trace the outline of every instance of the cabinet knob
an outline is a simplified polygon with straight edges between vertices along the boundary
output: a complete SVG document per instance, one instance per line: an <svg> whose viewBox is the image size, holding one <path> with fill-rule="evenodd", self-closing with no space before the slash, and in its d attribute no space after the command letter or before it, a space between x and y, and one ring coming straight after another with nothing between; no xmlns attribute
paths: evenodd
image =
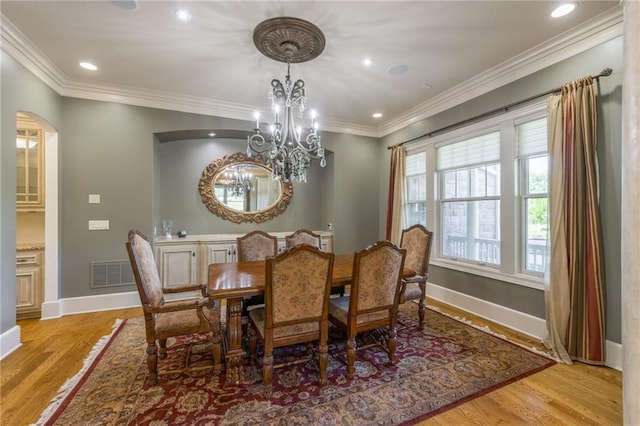
<svg viewBox="0 0 640 426"><path fill-rule="evenodd" d="M195 251L192 251L192 257L196 257L196 255Z"/></svg>

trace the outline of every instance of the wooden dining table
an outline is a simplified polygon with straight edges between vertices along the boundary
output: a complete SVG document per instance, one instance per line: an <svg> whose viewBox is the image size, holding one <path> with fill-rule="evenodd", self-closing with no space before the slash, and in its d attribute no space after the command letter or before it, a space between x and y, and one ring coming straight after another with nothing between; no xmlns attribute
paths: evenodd
<svg viewBox="0 0 640 426"><path fill-rule="evenodd" d="M214 342L216 353L223 353L226 371L227 381L235 384L242 383L244 376L244 370L243 366L244 352L242 344L242 299L252 296L264 294L266 271L266 260L245 262L227 263L218 263L210 264L208 270L208 283L211 299L216 300L226 299L226 326L222 335L219 327L214 330ZM331 287L347 286L352 280L353 262L354 254L335 254ZM402 277L410 277L416 274L411 268L404 267ZM218 345L224 345L223 350Z"/></svg>

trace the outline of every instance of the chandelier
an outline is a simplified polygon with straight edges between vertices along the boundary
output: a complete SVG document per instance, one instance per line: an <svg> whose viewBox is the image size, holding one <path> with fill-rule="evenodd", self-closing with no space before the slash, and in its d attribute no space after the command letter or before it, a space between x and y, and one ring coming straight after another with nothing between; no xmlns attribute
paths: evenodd
<svg viewBox="0 0 640 426"><path fill-rule="evenodd" d="M220 180L231 195L235 197L245 196L247 192L251 191L252 187L251 181L252 177L251 173L246 172L242 166L237 166L231 171L225 171Z"/></svg>
<svg viewBox="0 0 640 426"><path fill-rule="evenodd" d="M310 167L312 159L319 159L322 167L326 166L325 151L321 144L315 112L312 112L306 128L296 125L294 115L301 119L306 108L305 83L301 78L292 83L290 75L290 64L308 61L317 57L324 48L325 42L324 35L314 24L297 18L284 17L270 19L259 24L254 31L254 44L265 56L287 64L287 72L284 83L277 79L272 79L269 94L274 119L267 132L262 132L259 113L255 114L255 126L253 134L247 137L247 156L264 154L271 169L271 177L275 180L307 182L306 170Z"/></svg>

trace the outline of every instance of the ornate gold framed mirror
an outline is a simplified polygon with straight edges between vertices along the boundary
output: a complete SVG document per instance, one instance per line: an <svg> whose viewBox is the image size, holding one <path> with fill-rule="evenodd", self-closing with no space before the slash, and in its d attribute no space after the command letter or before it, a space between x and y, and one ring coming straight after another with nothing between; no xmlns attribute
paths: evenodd
<svg viewBox="0 0 640 426"><path fill-rule="evenodd" d="M262 157L248 157L242 153L234 153L210 162L204 170L198 186L202 201L210 211L223 219L236 223L249 222L262 223L284 212L289 204L293 194L293 187L291 182L275 181L271 179L270 170Z"/></svg>

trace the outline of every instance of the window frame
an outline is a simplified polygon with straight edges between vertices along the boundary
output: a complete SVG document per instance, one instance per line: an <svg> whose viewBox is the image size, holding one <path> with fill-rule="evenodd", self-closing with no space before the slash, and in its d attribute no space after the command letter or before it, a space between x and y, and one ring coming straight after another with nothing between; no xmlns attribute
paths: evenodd
<svg viewBox="0 0 640 426"><path fill-rule="evenodd" d="M407 156L424 151L426 155L426 164L427 228L435 231L430 263L437 266L514 284L537 289L544 289L544 277L538 274L524 273L522 268L524 244L521 230L523 225L522 217L524 209L522 202L520 186L522 178L516 147L517 142L516 125L546 116L546 101L539 101L529 105L431 137L425 137L405 145ZM500 131L500 224L500 233L501 237L500 252L501 264L497 266L475 262L467 262L443 256L440 226L442 218L441 205L438 201L439 182L436 161L436 148L454 143L496 130Z"/></svg>

